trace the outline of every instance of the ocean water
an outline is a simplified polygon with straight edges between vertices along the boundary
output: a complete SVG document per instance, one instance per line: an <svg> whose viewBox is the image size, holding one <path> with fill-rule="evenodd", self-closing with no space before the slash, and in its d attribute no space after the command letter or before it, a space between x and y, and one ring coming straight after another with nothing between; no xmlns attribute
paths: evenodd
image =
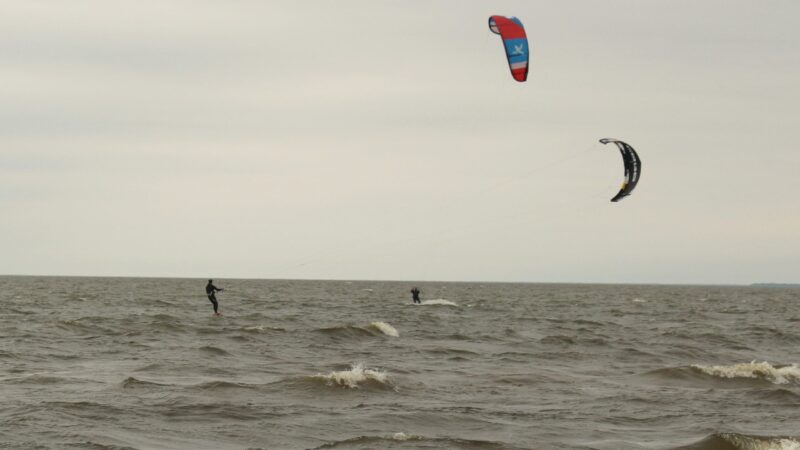
<svg viewBox="0 0 800 450"><path fill-rule="evenodd" d="M227 291L218 295L224 317L213 318L202 279L0 277L0 449L660 449L725 450L800 449L800 289L686 286L439 283L425 282L214 280ZM422 291L423 305L412 305L409 290L416 284Z"/></svg>

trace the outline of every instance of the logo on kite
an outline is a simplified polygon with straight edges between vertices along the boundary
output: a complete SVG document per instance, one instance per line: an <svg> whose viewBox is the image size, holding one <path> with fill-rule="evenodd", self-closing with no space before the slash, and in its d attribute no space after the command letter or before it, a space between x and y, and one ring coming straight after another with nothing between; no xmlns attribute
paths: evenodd
<svg viewBox="0 0 800 450"><path fill-rule="evenodd" d="M527 38L524 28L520 20L515 17L507 17L494 15L489 18L489 27L491 31L501 36L504 46L510 70L514 79L520 82L526 81L528 72L529 60L529 50Z"/></svg>
<svg viewBox="0 0 800 450"><path fill-rule="evenodd" d="M624 174L625 178L619 192L611 200L611 202L617 202L625 197L630 195L636 186L639 180L641 172L641 161L637 153L631 146L624 142L616 139L609 138L599 139L602 144L614 143L619 149L622 156L624 167Z"/></svg>

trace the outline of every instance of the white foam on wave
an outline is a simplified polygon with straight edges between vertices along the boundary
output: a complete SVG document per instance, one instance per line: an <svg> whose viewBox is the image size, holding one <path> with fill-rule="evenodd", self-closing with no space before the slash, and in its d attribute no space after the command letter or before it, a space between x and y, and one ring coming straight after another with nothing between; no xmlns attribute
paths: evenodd
<svg viewBox="0 0 800 450"><path fill-rule="evenodd" d="M242 330L247 331L265 332L266 331L286 331L282 328L263 325L257 325L253 326L246 326L242 328Z"/></svg>
<svg viewBox="0 0 800 450"><path fill-rule="evenodd" d="M636 303L644 303L648 302L644 299L642 299L637 297L638 298L634 298L632 301Z"/></svg>
<svg viewBox="0 0 800 450"><path fill-rule="evenodd" d="M399 333L394 327L389 324L381 321L371 322L370 327L375 329L386 335L394 337L399 337Z"/></svg>
<svg viewBox="0 0 800 450"><path fill-rule="evenodd" d="M737 448L743 450L800 450L800 441L792 438L760 438L736 434L727 433L719 435L724 439L732 444Z"/></svg>
<svg viewBox="0 0 800 450"><path fill-rule="evenodd" d="M795 364L778 368L766 362L754 362L725 366L715 366L693 365L691 366L709 375L724 378L741 378L764 379L776 384L800 383L800 368Z"/></svg>
<svg viewBox="0 0 800 450"><path fill-rule="evenodd" d="M394 440L401 441L406 441L412 438L413 437L408 435L403 432L398 432L393 434L391 438Z"/></svg>
<svg viewBox="0 0 800 450"><path fill-rule="evenodd" d="M457 304L451 301L444 299L439 298L439 299L422 300L421 305L439 305L454 306L458 306Z"/></svg>
<svg viewBox="0 0 800 450"><path fill-rule="evenodd" d="M357 363L352 365L349 370L339 371L335 371L325 375L318 374L316 377L326 380L329 385L335 385L344 386L350 388L358 388L360 383L370 381L374 381L388 385L388 373L378 370L365 368L363 363Z"/></svg>

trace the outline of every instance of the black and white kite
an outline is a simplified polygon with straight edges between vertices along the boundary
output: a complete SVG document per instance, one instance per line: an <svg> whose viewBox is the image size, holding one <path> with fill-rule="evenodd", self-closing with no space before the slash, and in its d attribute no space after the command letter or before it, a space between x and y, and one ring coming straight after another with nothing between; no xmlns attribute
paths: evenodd
<svg viewBox="0 0 800 450"><path fill-rule="evenodd" d="M631 146L624 142L616 139L609 138L599 139L602 144L614 143L619 149L621 153L624 165L624 172L625 178L619 192L611 200L611 202L617 202L625 197L630 195L638 183L641 173L641 161L637 153Z"/></svg>

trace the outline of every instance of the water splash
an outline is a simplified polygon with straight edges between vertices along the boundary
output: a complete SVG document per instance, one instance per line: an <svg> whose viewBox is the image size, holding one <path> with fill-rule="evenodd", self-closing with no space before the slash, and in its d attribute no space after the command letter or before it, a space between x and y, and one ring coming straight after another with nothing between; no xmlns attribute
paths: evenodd
<svg viewBox="0 0 800 450"><path fill-rule="evenodd" d="M738 364L726 366L719 365L715 366L692 365L692 367L708 375L723 378L745 378L765 380L775 384L779 384L800 383L800 368L795 364L781 367L772 365L767 362L759 362L753 361L749 363Z"/></svg>

